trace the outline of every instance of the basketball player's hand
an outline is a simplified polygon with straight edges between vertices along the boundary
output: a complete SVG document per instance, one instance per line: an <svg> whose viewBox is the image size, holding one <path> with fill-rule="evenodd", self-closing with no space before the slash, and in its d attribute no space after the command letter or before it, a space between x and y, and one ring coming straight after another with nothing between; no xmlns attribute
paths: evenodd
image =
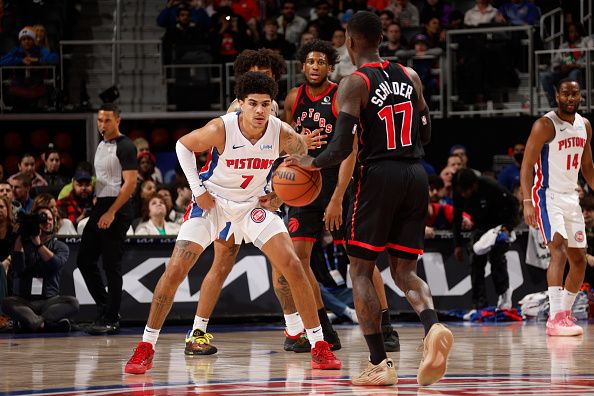
<svg viewBox="0 0 594 396"><path fill-rule="evenodd" d="M310 156L306 155L300 155L294 154L296 155L291 155L285 158L284 163L286 165L295 165L308 170L317 170L321 169L313 166L314 158Z"/></svg>
<svg viewBox="0 0 594 396"><path fill-rule="evenodd" d="M588 266L593 267L594 267L594 256L587 254L586 257ZM10 256L9 257L10 259Z"/></svg>
<svg viewBox="0 0 594 396"><path fill-rule="evenodd" d="M326 208L324 213L323 220L325 224L325 228L330 231L338 231L342 224L342 200L332 198Z"/></svg>
<svg viewBox="0 0 594 396"><path fill-rule="evenodd" d="M276 194L275 192L271 192L267 194L266 195L259 198L259 202L261 207L272 212L276 212L279 209L283 202Z"/></svg>
<svg viewBox="0 0 594 396"><path fill-rule="evenodd" d="M320 148L322 144L323 145L327 144L327 141L324 139L328 136L320 133L325 129L319 128L309 134L301 133L301 135L308 149L308 150L312 150Z"/></svg>
<svg viewBox="0 0 594 396"><path fill-rule="evenodd" d="M523 213L525 222L528 226L536 228L537 224L535 212L535 209L532 203L532 202L525 201L527 202L523 202Z"/></svg>
<svg viewBox="0 0 594 396"><path fill-rule="evenodd" d="M213 208L214 206L214 199L208 192L204 192L204 193L196 198L196 202L199 207L204 210L209 210Z"/></svg>
<svg viewBox="0 0 594 396"><path fill-rule="evenodd" d="M106 211L100 218L97 224L100 229L108 229L112 223L115 217L115 214L110 211Z"/></svg>
<svg viewBox="0 0 594 396"><path fill-rule="evenodd" d="M430 239L435 237L435 232L433 227L426 226L425 229L425 238L429 238Z"/></svg>
<svg viewBox="0 0 594 396"><path fill-rule="evenodd" d="M461 246L457 246L456 248L455 246L454 254L455 258L460 262L463 262L464 260L463 247Z"/></svg>

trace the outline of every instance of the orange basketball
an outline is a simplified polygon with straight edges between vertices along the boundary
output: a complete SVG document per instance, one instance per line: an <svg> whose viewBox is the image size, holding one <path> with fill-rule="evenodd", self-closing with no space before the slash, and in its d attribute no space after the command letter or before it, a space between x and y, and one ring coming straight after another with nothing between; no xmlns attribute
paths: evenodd
<svg viewBox="0 0 594 396"><path fill-rule="evenodd" d="M314 201L318 196L322 187L322 180L320 171L310 171L294 165L288 165L281 164L275 171L272 178L272 186L277 195L289 206L300 207L308 205Z"/></svg>

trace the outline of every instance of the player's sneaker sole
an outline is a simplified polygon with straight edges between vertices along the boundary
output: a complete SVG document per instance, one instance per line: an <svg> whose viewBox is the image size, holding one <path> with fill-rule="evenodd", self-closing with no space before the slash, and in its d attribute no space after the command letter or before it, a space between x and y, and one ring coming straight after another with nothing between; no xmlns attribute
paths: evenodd
<svg viewBox="0 0 594 396"><path fill-rule="evenodd" d="M453 344L453 335L450 330L441 324L437 323L432 326L424 341L424 356L418 371L417 380L418 384L424 386L430 385L438 381L444 376L446 369L448 356Z"/></svg>

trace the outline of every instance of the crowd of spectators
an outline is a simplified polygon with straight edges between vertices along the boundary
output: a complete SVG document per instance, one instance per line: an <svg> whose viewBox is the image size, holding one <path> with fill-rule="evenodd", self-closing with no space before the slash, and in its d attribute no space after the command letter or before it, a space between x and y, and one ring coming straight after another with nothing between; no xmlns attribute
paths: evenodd
<svg viewBox="0 0 594 396"><path fill-rule="evenodd" d="M280 7L259 8L260 2L223 0L209 1L169 0L157 19L158 25L166 29L164 37L165 63L189 63L230 62L244 49L268 48L279 53L286 60L295 60L298 47L313 39L331 40L340 53L340 60L331 77L336 82L354 70L344 46L344 27L354 12L364 9L374 11L380 16L384 33L384 41L380 48L380 55L411 64L419 74L426 90L425 95L431 101L432 95L438 95L440 82L440 58L445 52L445 34L447 30L478 27L537 25L542 14L557 6L565 7L570 20L572 10L568 1L486 0L451 2L443 0L378 0L337 2L329 0L319 0L310 6L296 0L285 0ZM527 67L521 44L522 32L500 36L474 35L457 37L459 48L455 59L456 75L455 88L461 104L476 103L480 108L490 101L503 102L506 98L506 91L519 85L519 72L525 72ZM557 81L569 73L576 73L580 70L570 60L554 60L551 73L543 75L543 86L548 93ZM568 33L572 38L570 45L578 45L574 33ZM505 54L511 49L513 61ZM570 24L567 31L573 31Z"/></svg>

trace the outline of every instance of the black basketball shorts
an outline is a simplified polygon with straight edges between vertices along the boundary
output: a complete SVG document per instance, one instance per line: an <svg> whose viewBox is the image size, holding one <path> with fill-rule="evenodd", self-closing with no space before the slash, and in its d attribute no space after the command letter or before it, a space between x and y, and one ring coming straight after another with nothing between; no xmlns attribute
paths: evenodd
<svg viewBox="0 0 594 396"><path fill-rule="evenodd" d="M428 180L427 175L420 162L393 161L378 161L355 170L355 181L353 187L353 195L346 224L345 237L347 245L347 252L351 256L367 260L375 260L381 251L387 250L388 254L407 259L413 259L423 252L425 223L428 210Z"/></svg>
<svg viewBox="0 0 594 396"><path fill-rule="evenodd" d="M327 206L334 192L338 177L338 169L328 169L322 171L322 189L318 197L309 205L302 207L289 207L288 214L288 228L291 239L295 241L305 241L314 242L321 236L325 226L323 218ZM340 230L331 232L336 243L344 243L344 227L349 205L349 196L348 189L343 198L343 223Z"/></svg>

